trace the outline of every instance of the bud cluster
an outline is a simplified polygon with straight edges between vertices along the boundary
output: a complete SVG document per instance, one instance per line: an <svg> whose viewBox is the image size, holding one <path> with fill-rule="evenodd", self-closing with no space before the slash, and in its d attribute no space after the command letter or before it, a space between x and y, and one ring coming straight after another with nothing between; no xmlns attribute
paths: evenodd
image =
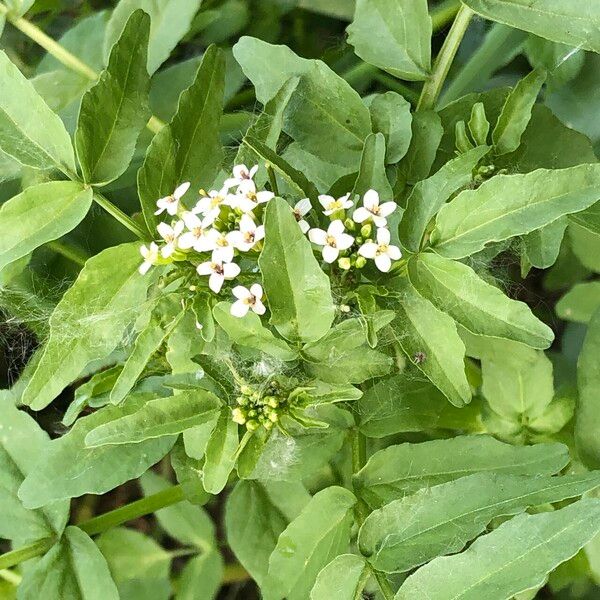
<svg viewBox="0 0 600 600"><path fill-rule="evenodd" d="M248 431L253 432L263 426L269 432L279 421L281 416L287 411L288 395L276 381L270 381L266 388L261 390L249 385L241 385L240 394L236 399L237 405L232 412L233 421L241 425L245 425Z"/></svg>

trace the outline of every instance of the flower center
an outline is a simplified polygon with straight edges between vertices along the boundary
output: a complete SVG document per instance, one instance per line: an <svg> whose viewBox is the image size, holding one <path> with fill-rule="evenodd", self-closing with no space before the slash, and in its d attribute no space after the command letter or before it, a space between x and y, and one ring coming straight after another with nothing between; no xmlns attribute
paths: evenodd
<svg viewBox="0 0 600 600"><path fill-rule="evenodd" d="M377 204L369 209L371 213L375 215L379 215L380 211L380 208Z"/></svg>
<svg viewBox="0 0 600 600"><path fill-rule="evenodd" d="M244 240L246 243L250 243L254 242L255 238L255 236L254 232L245 232L244 235Z"/></svg>
<svg viewBox="0 0 600 600"><path fill-rule="evenodd" d="M331 247L336 248L336 238L333 236L329 235L326 239L327 245Z"/></svg>
<svg viewBox="0 0 600 600"><path fill-rule="evenodd" d="M331 203L330 204L329 209L332 210L337 210L341 208L342 206L342 204L340 200L336 200Z"/></svg>
<svg viewBox="0 0 600 600"><path fill-rule="evenodd" d="M250 191L246 193L246 197L251 200L254 201L256 201L257 196L255 192L251 191Z"/></svg>
<svg viewBox="0 0 600 600"><path fill-rule="evenodd" d="M211 267L215 274L222 275L224 274L223 266L217 263L213 263L212 262Z"/></svg>
<svg viewBox="0 0 600 600"><path fill-rule="evenodd" d="M256 297L253 295L251 295L243 300L243 302L249 306L253 306L256 302Z"/></svg>
<svg viewBox="0 0 600 600"><path fill-rule="evenodd" d="M203 233L203 231L202 227L198 226L191 229L193 235L198 238L199 237L201 237Z"/></svg>
<svg viewBox="0 0 600 600"><path fill-rule="evenodd" d="M225 247L229 246L228 242L225 237L226 236L222 236L217 239L217 245L221 247Z"/></svg>
<svg viewBox="0 0 600 600"><path fill-rule="evenodd" d="M390 246L386 244L382 244L378 246L377 253L378 255L387 254L389 247Z"/></svg>
<svg viewBox="0 0 600 600"><path fill-rule="evenodd" d="M214 208L218 207L223 201L223 198L220 196L216 196L211 199L211 207Z"/></svg>

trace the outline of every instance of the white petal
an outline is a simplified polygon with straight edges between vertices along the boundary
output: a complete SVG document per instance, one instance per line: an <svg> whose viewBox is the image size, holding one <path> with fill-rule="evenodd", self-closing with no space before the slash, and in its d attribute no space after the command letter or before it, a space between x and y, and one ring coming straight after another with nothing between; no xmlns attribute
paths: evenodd
<svg viewBox="0 0 600 600"><path fill-rule="evenodd" d="M244 234L240 231L232 231L227 234L227 239L230 244L234 247L242 251L246 252L250 249L252 245L246 242Z"/></svg>
<svg viewBox="0 0 600 600"><path fill-rule="evenodd" d="M335 200L332 196L326 195L319 195L318 197L319 201L323 207L323 208L327 209Z"/></svg>
<svg viewBox="0 0 600 600"><path fill-rule="evenodd" d="M170 243L167 243L161 250L161 254L164 258L168 258L174 253L175 249L174 245Z"/></svg>
<svg viewBox="0 0 600 600"><path fill-rule="evenodd" d="M372 210L379 205L379 195L375 190L371 189L364 194L363 200L363 204L367 209Z"/></svg>
<svg viewBox="0 0 600 600"><path fill-rule="evenodd" d="M298 223L299 226L302 232L302 233L306 234L309 231L310 227L310 226L307 221L303 220L300 220Z"/></svg>
<svg viewBox="0 0 600 600"><path fill-rule="evenodd" d="M151 251L147 246L143 245L140 248L140 252L143 258L147 258L150 256L151 252Z"/></svg>
<svg viewBox="0 0 600 600"><path fill-rule="evenodd" d="M340 219L335 220L329 225L327 233L331 236L337 237L344 232L345 228L344 224Z"/></svg>
<svg viewBox="0 0 600 600"><path fill-rule="evenodd" d="M264 225L259 225L256 229L254 233L254 238L255 242L257 242L265 238L265 232Z"/></svg>
<svg viewBox="0 0 600 600"><path fill-rule="evenodd" d="M273 192L269 191L261 191L256 194L256 197L259 204L262 203L266 203L270 201L275 195Z"/></svg>
<svg viewBox="0 0 600 600"><path fill-rule="evenodd" d="M198 274L201 275L210 275L214 271L213 267L213 263L211 261L207 261L198 265L196 269Z"/></svg>
<svg viewBox="0 0 600 600"><path fill-rule="evenodd" d="M253 178L254 176L257 172L259 167L258 165L253 165L255 166L251 167L248 173L249 178Z"/></svg>
<svg viewBox="0 0 600 600"><path fill-rule="evenodd" d="M346 233L342 233L336 237L336 245L339 250L345 250L351 247L354 242L354 237Z"/></svg>
<svg viewBox="0 0 600 600"><path fill-rule="evenodd" d="M232 170L234 177L240 180L247 178L248 173L248 169L246 165L245 164L241 164L239 165L235 165Z"/></svg>
<svg viewBox="0 0 600 600"><path fill-rule="evenodd" d="M184 227L185 226L183 221L179 220L180 221L177 221L173 227L173 233L175 236L179 236L183 231Z"/></svg>
<svg viewBox="0 0 600 600"><path fill-rule="evenodd" d="M167 206L166 210L169 215L172 216L176 215L178 208L178 202L172 202Z"/></svg>
<svg viewBox="0 0 600 600"><path fill-rule="evenodd" d="M397 207L397 206L396 202L390 201L384 203L380 205L379 210L379 215L383 217L386 217L393 213Z"/></svg>
<svg viewBox="0 0 600 600"><path fill-rule="evenodd" d="M377 243L372 242L368 242L359 247L358 253L362 256L369 259L373 259L377 255L378 247Z"/></svg>
<svg viewBox="0 0 600 600"><path fill-rule="evenodd" d="M182 218L185 225L188 229L194 229L202 227L202 220L197 217L193 212L187 212L183 213Z"/></svg>
<svg viewBox="0 0 600 600"><path fill-rule="evenodd" d="M353 202L350 200L346 200L342 202L342 208L344 209L348 209L352 207L353 206Z"/></svg>
<svg viewBox="0 0 600 600"><path fill-rule="evenodd" d="M256 225L253 219L247 214L243 214L240 220L239 226L242 232L254 232L256 228Z"/></svg>
<svg viewBox="0 0 600 600"><path fill-rule="evenodd" d="M233 260L234 252L234 248L231 246L217 246L212 253L212 260L215 262L225 263L229 263Z"/></svg>
<svg viewBox="0 0 600 600"><path fill-rule="evenodd" d="M261 301L257 299L254 304L253 303L252 309L256 314L261 315L265 314L266 310L265 306Z"/></svg>
<svg viewBox="0 0 600 600"><path fill-rule="evenodd" d="M323 247L322 254L323 258L326 263L332 263L338 258L339 254L339 249L326 245Z"/></svg>
<svg viewBox="0 0 600 600"><path fill-rule="evenodd" d="M144 261L140 266L138 270L141 275L144 275L148 272L152 265L152 263L147 261Z"/></svg>
<svg viewBox="0 0 600 600"><path fill-rule="evenodd" d="M198 238L191 232L187 232L182 234L178 240L178 244L179 248L186 250L192 248L196 245Z"/></svg>
<svg viewBox="0 0 600 600"><path fill-rule="evenodd" d="M387 226L387 221L386 217L383 217L379 215L372 215L373 221L376 227L381 228L383 228Z"/></svg>
<svg viewBox="0 0 600 600"><path fill-rule="evenodd" d="M249 213L254 210L257 206L256 202L250 199L245 196L235 196L235 202L236 208L239 208L242 212Z"/></svg>
<svg viewBox="0 0 600 600"><path fill-rule="evenodd" d="M174 197L178 200L189 190L190 186L190 182L185 182L176 188L173 194Z"/></svg>
<svg viewBox="0 0 600 600"><path fill-rule="evenodd" d="M251 294L258 300L262 299L263 295L263 290L261 285L257 283L251 285L250 290Z"/></svg>
<svg viewBox="0 0 600 600"><path fill-rule="evenodd" d="M247 303L242 300L238 300L231 305L230 311L232 315L242 319L247 314L250 307Z"/></svg>
<svg viewBox="0 0 600 600"><path fill-rule="evenodd" d="M231 262L223 264L223 271L225 279L232 279L239 275L241 268L236 264Z"/></svg>
<svg viewBox="0 0 600 600"><path fill-rule="evenodd" d="M233 187L237 185L238 185L239 181L237 178L233 177L234 178L229 178L224 181L223 186L224 188L228 190Z"/></svg>
<svg viewBox="0 0 600 600"><path fill-rule="evenodd" d="M398 260L401 258L402 254L400 249L396 246L392 246L394 245L388 247L387 255L393 260Z"/></svg>
<svg viewBox="0 0 600 600"><path fill-rule="evenodd" d="M354 221L358 223L362 223L371 217L372 215L367 209L363 207L358 207L354 212L352 217Z"/></svg>
<svg viewBox="0 0 600 600"><path fill-rule="evenodd" d="M300 216L304 216L311 210L312 206L310 200L306 197L295 204L294 209Z"/></svg>
<svg viewBox="0 0 600 600"><path fill-rule="evenodd" d="M246 194L250 193L252 194L256 193L256 186L254 182L250 179L244 179L240 184L238 190L239 193Z"/></svg>
<svg viewBox="0 0 600 600"><path fill-rule="evenodd" d="M160 236L164 239L169 236L173 235L173 228L166 223L162 222L157 225L157 230Z"/></svg>
<svg viewBox="0 0 600 600"><path fill-rule="evenodd" d="M314 228L309 231L308 236L311 242L322 246L326 245L327 241L327 232L321 229Z"/></svg>
<svg viewBox="0 0 600 600"><path fill-rule="evenodd" d="M386 228L379 228L377 231L377 241L379 245L388 245L390 242L390 231Z"/></svg>
<svg viewBox="0 0 600 600"><path fill-rule="evenodd" d="M232 290L232 294L237 298L242 300L245 299L252 297L253 293L244 286L238 285L239 286L235 286Z"/></svg>
<svg viewBox="0 0 600 600"><path fill-rule="evenodd" d="M391 267L391 261L390 257L386 254L381 254L375 257L375 263L378 269L383 272L388 272Z"/></svg>
<svg viewBox="0 0 600 600"><path fill-rule="evenodd" d="M219 293L223 285L225 278L223 275L213 272L209 278L209 288L215 293Z"/></svg>

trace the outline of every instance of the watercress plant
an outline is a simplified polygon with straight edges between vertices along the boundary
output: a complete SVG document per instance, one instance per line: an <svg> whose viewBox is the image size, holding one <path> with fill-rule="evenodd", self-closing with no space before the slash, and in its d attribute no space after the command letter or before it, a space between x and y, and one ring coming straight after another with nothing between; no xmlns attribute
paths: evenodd
<svg viewBox="0 0 600 600"><path fill-rule="evenodd" d="M586 98L598 78L600 7L561 0L449 0L431 8L425 0L358 0L354 3L269 0L276 20L324 13L350 23L344 56L324 61L301 56L250 21L235 25L251 2L121 0L111 13L92 13L55 42L24 16L35 2L0 2L0 17L50 52L29 78L14 51L0 52L0 308L35 340L17 380L0 392L0 537L13 545L0 558L6 596L22 600L214 598L228 586L231 597L301 600L419 600L525 600L549 590L575 599L575 587L594 598L600 530L600 403L600 289L592 274L600 272L600 168L586 123L563 124L550 109L570 122L569 93ZM34 290L43 271L69 282L57 297ZM122 526L152 513L158 525L134 528ZM202 56L180 61L179 50L200 44ZM252 106L256 97L256 114L224 112L224 107ZM56 273L43 262L50 255L65 261ZM509 87L489 78L504 68ZM134 479L142 497L130 497ZM587 61L598 71L583 75Z"/></svg>

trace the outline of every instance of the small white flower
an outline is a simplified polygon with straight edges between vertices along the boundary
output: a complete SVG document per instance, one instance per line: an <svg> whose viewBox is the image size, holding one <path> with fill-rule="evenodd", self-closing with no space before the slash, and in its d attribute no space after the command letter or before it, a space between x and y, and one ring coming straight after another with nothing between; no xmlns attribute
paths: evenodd
<svg viewBox="0 0 600 600"><path fill-rule="evenodd" d="M225 280L230 280L236 277L240 272L240 267L234 263L225 263L212 261L208 261L197 266L197 271L199 275L209 275L209 288L215 293L219 293Z"/></svg>
<svg viewBox="0 0 600 600"><path fill-rule="evenodd" d="M249 289L243 286L237 286L233 288L232 293L238 299L231 307L231 314L237 317L244 317L250 309L258 315L262 315L267 311L262 301L263 291L261 285L256 283L252 285Z"/></svg>
<svg viewBox="0 0 600 600"><path fill-rule="evenodd" d="M296 203L293 210L296 220L302 232L306 234L310 227L307 221L302 218L310 211L312 207L309 199L305 198Z"/></svg>
<svg viewBox="0 0 600 600"><path fill-rule="evenodd" d="M145 275L153 265L157 264L159 257L159 248L157 244L153 242L151 242L148 247L144 245L140 247L140 252L144 260L142 264L139 268L140 274Z"/></svg>
<svg viewBox="0 0 600 600"><path fill-rule="evenodd" d="M377 229L377 243L373 242L368 242L364 244L359 248L358 253L362 256L369 259L374 259L376 265L379 270L383 272L388 272L391 267L391 262L400 259L402 255L400 249L396 246L390 245L390 233L388 229L382 228Z"/></svg>
<svg viewBox="0 0 600 600"><path fill-rule="evenodd" d="M268 202L274 197L274 193L269 191L257 191L254 181L248 179L241 181L236 194L232 196L231 205L245 213L249 213L260 204Z"/></svg>
<svg viewBox="0 0 600 600"><path fill-rule="evenodd" d="M252 180L258 169L258 165L253 166L249 170L246 165L243 164L239 165L235 165L233 168L233 177L227 179L224 183L224 187L228 189L232 187L240 185L244 181L248 180Z"/></svg>
<svg viewBox="0 0 600 600"><path fill-rule="evenodd" d="M230 232L227 236L229 242L237 249L243 252L246 252L252 249L259 241L263 239L265 234L263 225L257 225L248 214L243 214L239 224L240 230Z"/></svg>
<svg viewBox="0 0 600 600"><path fill-rule="evenodd" d="M184 221L178 221L172 226L171 226L163 222L159 223L157 227L157 231L166 243L167 244L161 248L161 253L164 258L170 257L176 250L178 243L178 238L184 228Z"/></svg>
<svg viewBox="0 0 600 600"><path fill-rule="evenodd" d="M158 215L165 211L170 215L173 216L177 213L180 200L190 188L190 182L185 182L176 188L172 195L161 198L156 202L158 209L154 215Z"/></svg>
<svg viewBox="0 0 600 600"><path fill-rule="evenodd" d="M212 190L203 196L197 203L192 212L195 214L202 214L205 218L205 226L213 223L219 216L222 205L230 205L232 197L228 192L227 188L223 187L220 191Z"/></svg>
<svg viewBox="0 0 600 600"><path fill-rule="evenodd" d="M327 217L338 211L348 209L353 206L353 202L349 198L350 194L349 193L337 199L331 196L327 195L319 195L318 199L324 209L324 213Z"/></svg>
<svg viewBox="0 0 600 600"><path fill-rule="evenodd" d="M310 241L318 245L323 246L322 252L323 258L327 263L333 263L338 257L340 252L351 247L354 242L354 238L350 235L344 232L344 223L340 220L335 220L329 226L327 231L315 228L310 230L308 234Z"/></svg>
<svg viewBox="0 0 600 600"><path fill-rule="evenodd" d="M178 242L179 249L188 249L192 248L199 252L213 250L213 247L207 247L207 227L206 219L202 220L197 217L193 212L185 212L182 216L183 221L188 230L179 237Z"/></svg>
<svg viewBox="0 0 600 600"><path fill-rule="evenodd" d="M387 223L387 217L397 208L397 204L391 201L380 204L379 195L375 190L371 189L365 193L363 200L363 206L356 209L353 214L353 220L358 223L362 223L372 217L374 224L378 227L384 227Z"/></svg>
<svg viewBox="0 0 600 600"><path fill-rule="evenodd" d="M213 229L206 232L206 246L207 250L212 250L212 261L220 263L230 263L233 259L235 249L232 243L231 237L231 233L221 232Z"/></svg>

